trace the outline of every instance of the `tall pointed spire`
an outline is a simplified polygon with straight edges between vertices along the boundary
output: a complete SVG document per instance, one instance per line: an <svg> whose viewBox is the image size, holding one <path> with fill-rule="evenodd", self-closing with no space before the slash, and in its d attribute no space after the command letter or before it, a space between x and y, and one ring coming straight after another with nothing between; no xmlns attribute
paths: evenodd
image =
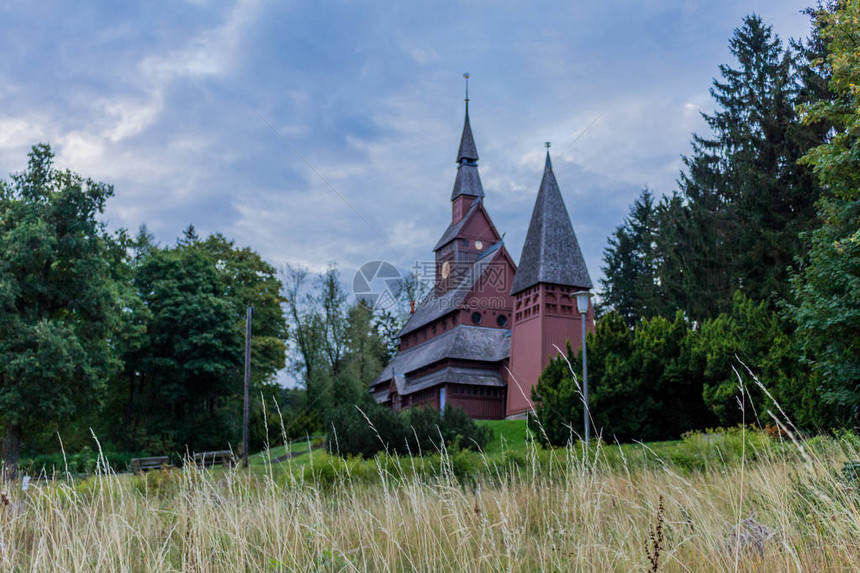
<svg viewBox="0 0 860 573"><path fill-rule="evenodd" d="M484 194L477 167L478 156L470 124L469 113L468 81L469 77L468 73L463 75L466 80L465 119L457 158L458 172L451 198L452 201L462 194L483 199Z"/></svg>
<svg viewBox="0 0 860 573"><path fill-rule="evenodd" d="M457 163L475 163L479 159L474 141L470 123L468 108L468 98L466 101L466 110L465 121L458 152Z"/></svg>
<svg viewBox="0 0 860 573"><path fill-rule="evenodd" d="M539 283L548 283L589 289L593 286L554 174L547 145L547 152L544 172L519 264L510 293L514 295Z"/></svg>

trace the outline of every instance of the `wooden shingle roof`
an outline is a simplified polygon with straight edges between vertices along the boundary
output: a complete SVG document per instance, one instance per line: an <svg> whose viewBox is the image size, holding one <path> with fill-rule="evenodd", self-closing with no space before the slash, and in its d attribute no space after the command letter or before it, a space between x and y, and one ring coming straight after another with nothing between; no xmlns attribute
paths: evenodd
<svg viewBox="0 0 860 573"><path fill-rule="evenodd" d="M586 289L592 289L592 283L566 208L555 177L548 152L547 154L544 173L535 204L520 261L512 286L511 294L514 295L539 283L549 283Z"/></svg>

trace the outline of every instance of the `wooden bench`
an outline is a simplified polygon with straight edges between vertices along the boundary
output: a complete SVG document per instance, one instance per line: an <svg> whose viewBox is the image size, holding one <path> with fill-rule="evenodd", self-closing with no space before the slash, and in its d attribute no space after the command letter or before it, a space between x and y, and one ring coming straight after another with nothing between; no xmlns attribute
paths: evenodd
<svg viewBox="0 0 860 573"><path fill-rule="evenodd" d="M232 451L228 450L221 450L219 451L214 451L194 453L193 458L196 465L201 468L214 466L216 465L231 466L235 465L236 461Z"/></svg>
<svg viewBox="0 0 860 573"><path fill-rule="evenodd" d="M171 467L168 456L154 456L156 457L134 458L131 459L131 469L133 472L138 474L146 471L160 469L168 467Z"/></svg>

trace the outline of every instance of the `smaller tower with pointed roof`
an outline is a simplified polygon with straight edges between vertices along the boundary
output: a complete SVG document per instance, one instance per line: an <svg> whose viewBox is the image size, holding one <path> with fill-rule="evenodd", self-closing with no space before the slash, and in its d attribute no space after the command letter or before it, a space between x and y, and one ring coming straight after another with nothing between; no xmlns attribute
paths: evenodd
<svg viewBox="0 0 860 573"><path fill-rule="evenodd" d="M571 295L578 291L592 288L592 283L557 182L554 174L548 150L545 167L518 268L515 275L511 291L514 301L510 366L511 375L507 395L506 417L518 417L524 415L532 408L531 391L541 373L552 358L565 351L568 341L575 348L581 346L581 316L577 310L575 300ZM585 316L587 330L593 331L593 308Z"/></svg>

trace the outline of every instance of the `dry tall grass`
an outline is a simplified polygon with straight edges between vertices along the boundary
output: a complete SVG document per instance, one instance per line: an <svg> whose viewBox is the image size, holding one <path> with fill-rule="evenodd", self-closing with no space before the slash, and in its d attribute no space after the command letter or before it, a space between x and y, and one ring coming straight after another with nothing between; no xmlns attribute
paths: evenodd
<svg viewBox="0 0 860 573"><path fill-rule="evenodd" d="M579 448L546 452L532 447L520 464L496 464L477 458L484 471L467 480L457 480L454 456L440 455L435 478L413 470L410 459L339 463L318 455L315 472L249 474L246 469L217 472L189 469L149 474L146 478L105 474L83 481L60 481L23 491L9 483L11 503L0 507L0 569L11 571L697 571L856 571L860 560L860 500L850 481L838 472L845 459L860 458L856 437L820 440L810 444L764 446L743 464L727 460L709 461L704 470L686 470L675 462L635 463L616 446L596 448L584 455Z"/></svg>

